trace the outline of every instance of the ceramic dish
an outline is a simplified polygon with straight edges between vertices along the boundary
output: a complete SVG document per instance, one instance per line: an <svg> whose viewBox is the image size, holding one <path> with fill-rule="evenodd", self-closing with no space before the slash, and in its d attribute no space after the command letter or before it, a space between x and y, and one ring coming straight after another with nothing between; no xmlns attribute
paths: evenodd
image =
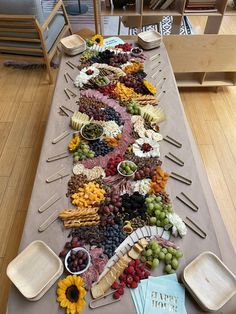
<svg viewBox="0 0 236 314"><path fill-rule="evenodd" d="M72 34L74 35L71 35L62 39L61 40L61 44L64 52L69 55L72 56L73 56L82 52L85 50L86 50L86 43L84 39L78 35L76 34Z"/></svg>
<svg viewBox="0 0 236 314"><path fill-rule="evenodd" d="M28 245L15 259L10 262L7 268L7 275L13 283L24 296L28 299L33 299L43 295L53 284L60 276L63 271L63 265L59 257L42 241L37 240Z"/></svg>
<svg viewBox="0 0 236 314"><path fill-rule="evenodd" d="M102 136L104 132L103 127L95 123L87 123L89 124L84 124L80 130L80 133L83 138L89 141L93 141L98 140ZM89 126L87 125L95 125L99 126L101 131L99 135L93 138L88 137L85 133L84 135L84 131L85 127Z"/></svg>
<svg viewBox="0 0 236 314"><path fill-rule="evenodd" d="M142 49L138 47L135 47L131 49L131 53L134 57L138 57L142 55L143 51ZM139 51L140 52L136 52L137 48Z"/></svg>
<svg viewBox="0 0 236 314"><path fill-rule="evenodd" d="M82 247L76 247L78 248L74 248L68 252L65 258L65 266L68 272L72 274L79 275L85 272L89 267L91 263L91 259L90 255L88 251ZM86 253L88 257L88 261L86 266L83 270L75 272L71 271L68 264L68 258L69 258L72 251L77 252L81 251Z"/></svg>
<svg viewBox="0 0 236 314"><path fill-rule="evenodd" d="M204 310L214 312L212 311L217 311L235 294L236 290L236 278L233 273L229 270L217 256L211 252L208 251L201 254L188 265L185 268L183 274L183 281L186 287L195 299Z"/></svg>
<svg viewBox="0 0 236 314"><path fill-rule="evenodd" d="M121 161L117 166L117 170L119 174L126 177L130 177L134 175L136 173L137 169L137 167L135 163L131 161L127 160L123 160L125 161ZM125 163L128 163L134 165L132 166L136 166L136 170L131 172L133 173L131 174L123 174L120 169L121 165Z"/></svg>

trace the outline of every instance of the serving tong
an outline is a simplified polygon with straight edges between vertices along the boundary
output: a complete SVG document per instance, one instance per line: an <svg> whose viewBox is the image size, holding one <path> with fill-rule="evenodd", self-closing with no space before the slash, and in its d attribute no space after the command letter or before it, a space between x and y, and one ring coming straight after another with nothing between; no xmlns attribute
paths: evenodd
<svg viewBox="0 0 236 314"><path fill-rule="evenodd" d="M165 156L165 157L175 163L180 166L184 166L184 161L183 161L179 158L170 152L166 155Z"/></svg>
<svg viewBox="0 0 236 314"><path fill-rule="evenodd" d="M156 54L150 57L150 59L148 60L153 61L156 59L160 57L160 53Z"/></svg>
<svg viewBox="0 0 236 314"><path fill-rule="evenodd" d="M207 233L200 228L195 222L188 217L186 215L186 220L184 222L188 228L189 228L200 237L204 239L207 237ZM186 221L187 219L187 223Z"/></svg>
<svg viewBox="0 0 236 314"><path fill-rule="evenodd" d="M197 212L199 208L185 193L181 192L180 195L177 195L176 198L188 207L194 211ZM181 196L181 195L184 197L183 199Z"/></svg>
<svg viewBox="0 0 236 314"><path fill-rule="evenodd" d="M69 131L65 131L58 136L52 140L52 144L56 144L57 143L69 135L70 135L70 132Z"/></svg>
<svg viewBox="0 0 236 314"><path fill-rule="evenodd" d="M73 69L77 68L77 66L73 63L71 61L67 61L66 63L69 67Z"/></svg>
<svg viewBox="0 0 236 314"><path fill-rule="evenodd" d="M69 157L69 155L68 151L64 151L64 152L56 154L57 155L52 156L47 158L47 162L51 162L61 159Z"/></svg>
<svg viewBox="0 0 236 314"><path fill-rule="evenodd" d="M68 98L69 99L71 99L72 96L74 98L78 95L76 94L71 90L69 88L65 88L64 91L66 95Z"/></svg>
<svg viewBox="0 0 236 314"><path fill-rule="evenodd" d="M46 183L50 183L58 180L68 176L71 174L67 172L65 172L66 169L64 167L62 168L58 171L52 175L50 176L46 179ZM64 172L66 173L63 173Z"/></svg>
<svg viewBox="0 0 236 314"><path fill-rule="evenodd" d="M73 113L74 113L74 111L70 109L63 105L62 105L58 107L60 108L59 109L68 117L70 117L70 114L69 116L68 112Z"/></svg>
<svg viewBox="0 0 236 314"><path fill-rule="evenodd" d="M90 301L89 306L91 309L95 309L101 307L112 304L121 300L121 298L117 299L114 300L114 299L106 303L103 303L96 306L97 305L92 305L95 303L100 300L106 299L107 296L114 294L115 291L118 291L116 290L112 290L114 291L111 291L106 294L105 294L102 296Z"/></svg>
<svg viewBox="0 0 236 314"><path fill-rule="evenodd" d="M192 181L189 179L185 177L174 172L171 172L170 175L170 177L176 180L185 184L190 185L192 184Z"/></svg>
<svg viewBox="0 0 236 314"><path fill-rule="evenodd" d="M45 211L55 203L62 197L57 194L59 193L55 193L54 195L47 200L44 204L39 207L38 212L42 213L43 212Z"/></svg>
<svg viewBox="0 0 236 314"><path fill-rule="evenodd" d="M182 144L175 139L169 136L170 135L165 135L167 136L163 138L163 140L171 144L176 147L181 148L182 146Z"/></svg>
<svg viewBox="0 0 236 314"><path fill-rule="evenodd" d="M58 216L59 213L56 211L54 212L39 226L38 231L41 232L45 231L53 222L57 220Z"/></svg>
<svg viewBox="0 0 236 314"><path fill-rule="evenodd" d="M70 82L68 80L68 77L73 83L74 80L73 79L68 72L66 72L65 71L64 76L66 83Z"/></svg>

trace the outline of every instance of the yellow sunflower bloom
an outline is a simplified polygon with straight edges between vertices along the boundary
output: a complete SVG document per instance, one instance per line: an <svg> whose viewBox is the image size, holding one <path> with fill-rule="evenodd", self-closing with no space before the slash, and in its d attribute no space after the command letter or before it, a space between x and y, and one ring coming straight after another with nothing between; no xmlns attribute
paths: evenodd
<svg viewBox="0 0 236 314"><path fill-rule="evenodd" d="M149 82L147 80L143 80L143 82L148 91L153 95L155 95L157 91L155 87Z"/></svg>
<svg viewBox="0 0 236 314"><path fill-rule="evenodd" d="M65 308L67 314L74 314L81 313L86 303L84 299L86 295L86 291L83 287L84 283L82 278L78 276L74 275L71 275L58 282L57 297L58 295L57 300L62 308Z"/></svg>
<svg viewBox="0 0 236 314"><path fill-rule="evenodd" d="M104 40L103 36L102 36L98 34L97 34L92 37L92 41L98 45L103 45Z"/></svg>

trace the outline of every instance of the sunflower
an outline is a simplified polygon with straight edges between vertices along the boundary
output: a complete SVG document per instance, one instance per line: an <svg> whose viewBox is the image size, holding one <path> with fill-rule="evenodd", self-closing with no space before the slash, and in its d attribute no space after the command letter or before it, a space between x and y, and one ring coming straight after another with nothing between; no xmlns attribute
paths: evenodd
<svg viewBox="0 0 236 314"><path fill-rule="evenodd" d="M83 286L84 283L82 278L78 276L74 275L70 275L63 279L58 282L57 296L58 294L57 300L60 304L61 307L66 309L66 313L68 314L72 314L81 313L83 309L83 308L86 303L84 299L86 292Z"/></svg>
<svg viewBox="0 0 236 314"><path fill-rule="evenodd" d="M156 89L151 83L146 80L143 80L144 85L151 94L154 95L156 94Z"/></svg>
<svg viewBox="0 0 236 314"><path fill-rule="evenodd" d="M92 41L98 45L103 45L104 40L103 36L102 36L98 34L97 34L92 37Z"/></svg>

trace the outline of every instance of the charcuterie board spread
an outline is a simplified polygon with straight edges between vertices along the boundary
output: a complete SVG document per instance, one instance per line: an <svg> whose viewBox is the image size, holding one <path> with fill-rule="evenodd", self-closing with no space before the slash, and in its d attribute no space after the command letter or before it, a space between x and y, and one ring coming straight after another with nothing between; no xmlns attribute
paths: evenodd
<svg viewBox="0 0 236 314"><path fill-rule="evenodd" d="M207 229L201 227L191 216L182 219L173 205L167 190L169 179L182 186L190 186L194 179L189 173L183 174L185 163L174 149L182 150L182 144L175 132L162 134L162 124L168 117L163 99L168 93L165 87L168 78L160 74L163 70L159 51L148 59L142 49L129 43L125 43L118 39L118 45L106 46L101 35L97 35L87 41L87 49L77 57L77 63L68 60L66 64L69 70L64 72L64 96L68 103L58 106L57 114L68 120L67 131L60 130L55 138L51 139L51 147L59 147L61 143L66 143L67 149L57 154L51 154L47 159L48 166L57 161L59 168L44 180L50 188L53 184L64 184L66 192L62 196L55 187L54 193L39 206L37 215L43 215L50 207L57 206L57 210L52 212L37 228L42 235L52 228L55 221L60 225L60 229L68 238L61 246L61 250L58 257L65 267L64 277L60 279L61 273L56 268L52 278L47 278L47 285L41 286L37 281L38 289L29 301L35 301L42 297L58 278L55 297L59 305L69 314L80 313L121 301L130 292L137 313L147 313L159 309L160 313L185 313L185 294L183 286L179 284L175 273L181 264L183 256L187 253L181 245L184 237L195 235L201 241L207 238ZM199 209L198 199L182 192L176 197L189 213L193 212L197 213ZM162 157L172 163L179 173L164 168ZM72 174L62 162L70 158ZM169 152L162 153L162 142L167 143ZM145 62L151 66L151 73L145 73ZM65 199L63 208L58 208L57 202L61 199ZM157 286L161 293L150 290ZM17 271L11 264L11 274ZM214 240L215 234L210 234L210 241ZM157 269L160 277L153 277ZM170 279L172 287L167 294ZM28 255L23 253L21 260ZM73 68L73 78L70 73Z"/></svg>

